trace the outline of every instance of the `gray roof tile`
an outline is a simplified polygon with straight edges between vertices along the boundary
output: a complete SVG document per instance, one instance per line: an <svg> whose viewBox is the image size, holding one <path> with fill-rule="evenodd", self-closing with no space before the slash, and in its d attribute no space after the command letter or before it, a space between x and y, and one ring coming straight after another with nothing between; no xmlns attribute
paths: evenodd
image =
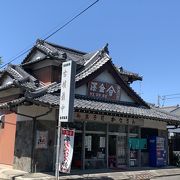
<svg viewBox="0 0 180 180"><path fill-rule="evenodd" d="M136 80L142 80L142 76L141 76L137 73L131 72L126 70L122 67L120 67L120 68L116 66L116 68L121 75L126 75L126 76L134 78Z"/></svg>
<svg viewBox="0 0 180 180"><path fill-rule="evenodd" d="M107 58L109 57L104 57L102 58L98 57L94 57L95 59L94 63L93 63L89 65L84 67L84 69L82 69L82 71L76 75L76 81L79 81L83 79L94 72L102 66L111 59Z"/></svg>
<svg viewBox="0 0 180 180"><path fill-rule="evenodd" d="M11 106L15 106L20 104L24 102L25 101L25 97L20 97L22 98L18 98L14 100L8 102L2 103L0 103L0 109L7 109Z"/></svg>
<svg viewBox="0 0 180 180"><path fill-rule="evenodd" d="M14 77L14 79L18 80L23 79L23 76L18 72L14 69L12 65L8 65L6 69L7 72Z"/></svg>
<svg viewBox="0 0 180 180"><path fill-rule="evenodd" d="M75 108L77 109L88 110L97 111L105 113L111 113L128 115L144 117L152 119L168 120L172 120L180 122L180 119L176 116L172 115L168 113L158 109L159 108L151 107L150 109L146 108L133 106L118 104L113 103L103 102L87 99L83 99L75 98L74 105ZM59 96L50 94L46 94L41 97L35 98L34 101L37 102L49 105L59 106Z"/></svg>

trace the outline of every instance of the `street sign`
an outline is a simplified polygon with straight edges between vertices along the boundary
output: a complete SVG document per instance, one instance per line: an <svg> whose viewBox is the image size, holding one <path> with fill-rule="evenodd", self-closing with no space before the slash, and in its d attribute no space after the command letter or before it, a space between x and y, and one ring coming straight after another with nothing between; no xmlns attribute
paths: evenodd
<svg viewBox="0 0 180 180"><path fill-rule="evenodd" d="M60 102L59 111L59 121L62 122L72 122L74 118L73 119L74 103L74 97L75 81L76 67L76 63L73 61L68 61L63 63L62 62L62 67L61 84Z"/></svg>

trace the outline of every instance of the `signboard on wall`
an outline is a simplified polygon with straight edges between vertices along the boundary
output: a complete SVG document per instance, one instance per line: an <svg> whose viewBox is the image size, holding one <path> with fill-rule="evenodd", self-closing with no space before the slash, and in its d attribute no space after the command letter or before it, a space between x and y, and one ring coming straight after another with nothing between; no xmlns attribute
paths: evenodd
<svg viewBox="0 0 180 180"><path fill-rule="evenodd" d="M36 147L35 145L36 149L47 149L48 139L48 131L38 131L37 129L36 134Z"/></svg>
<svg viewBox="0 0 180 180"><path fill-rule="evenodd" d="M75 117L73 117L77 120L95 122L107 122L113 124L111 123L118 124L128 125L137 126L143 126L144 124L144 119L127 118L124 118L116 116L104 115L88 113L75 112Z"/></svg>
<svg viewBox="0 0 180 180"><path fill-rule="evenodd" d="M75 82L76 64L74 61L70 61L62 63L62 67L61 84L60 102L59 111L59 121L64 122L71 122L73 121L74 103L74 96Z"/></svg>
<svg viewBox="0 0 180 180"><path fill-rule="evenodd" d="M116 100L114 101L120 100L120 86L116 84L112 84L104 82L94 81L90 81L88 84L88 95L94 97L106 99L111 100Z"/></svg>
<svg viewBox="0 0 180 180"><path fill-rule="evenodd" d="M65 173L70 173L71 167L71 165L73 154L74 141L75 131L73 130L66 129L62 128L61 131L61 143L60 154L60 158L59 163L60 163L59 167L59 171Z"/></svg>

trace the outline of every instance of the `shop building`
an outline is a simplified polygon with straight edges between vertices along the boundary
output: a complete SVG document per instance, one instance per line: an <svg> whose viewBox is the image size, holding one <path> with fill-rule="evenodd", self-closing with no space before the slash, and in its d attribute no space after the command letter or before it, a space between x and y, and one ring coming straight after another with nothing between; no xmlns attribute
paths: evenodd
<svg viewBox="0 0 180 180"><path fill-rule="evenodd" d="M40 40L38 40L30 52L20 65L9 65L0 73L0 100L1 118L0 143L0 163L12 165L17 169L29 171L50 171L54 170L55 164L56 146L57 126L59 110L59 96L61 88L61 71L62 63L69 60L75 61L77 65L76 70L76 81L74 105L74 122L70 123L62 123L63 127L75 129L74 156L73 154L72 169L121 168L148 166L163 166L168 165L168 160L167 125L179 125L179 118L152 106L146 103L131 87L132 82L143 79L138 74L127 71L114 65L110 56L107 45L101 49L93 53L87 53L64 47ZM152 157L152 152L155 153L155 162L151 162ZM6 141L7 137L11 137L11 141ZM5 151L6 147L11 147L9 151ZM11 125L11 131L9 125L9 121ZM11 159L6 158L11 156Z"/></svg>

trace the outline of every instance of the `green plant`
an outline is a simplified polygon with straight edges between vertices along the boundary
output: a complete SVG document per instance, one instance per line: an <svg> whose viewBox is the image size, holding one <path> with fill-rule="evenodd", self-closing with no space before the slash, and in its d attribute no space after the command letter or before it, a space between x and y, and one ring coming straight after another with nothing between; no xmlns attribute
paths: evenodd
<svg viewBox="0 0 180 180"><path fill-rule="evenodd" d="M173 159L174 164L173 162L173 164L178 167L180 167L180 154L174 154Z"/></svg>
<svg viewBox="0 0 180 180"><path fill-rule="evenodd" d="M2 57L0 57L0 66L2 63Z"/></svg>

